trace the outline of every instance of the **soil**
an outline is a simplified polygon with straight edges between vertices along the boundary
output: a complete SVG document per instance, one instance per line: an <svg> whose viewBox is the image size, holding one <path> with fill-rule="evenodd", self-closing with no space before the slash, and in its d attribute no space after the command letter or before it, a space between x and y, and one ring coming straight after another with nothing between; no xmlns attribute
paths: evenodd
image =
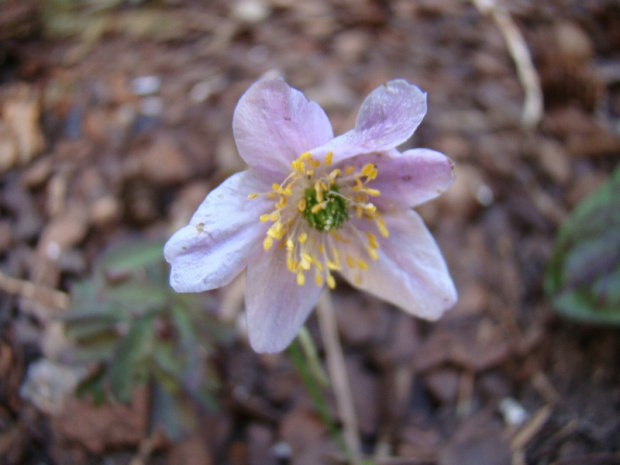
<svg viewBox="0 0 620 465"><path fill-rule="evenodd" d="M339 281L333 299L365 453L378 464L496 465L505 464L620 465L620 335L617 329L567 321L555 314L541 285L557 229L576 204L604 181L620 158L620 7L615 0L500 1L524 37L543 90L545 111L533 129L520 121L525 92L498 24L466 0L395 0L211 0L76 1L0 0L0 398L0 464L300 464L345 463L287 354L257 355L249 347L243 326L241 281L208 296L217 314L238 330L211 354L219 378L218 411L199 410L194 425L173 441L160 430L149 431L149 387L137 386L128 405L114 403L96 407L90 398L53 397L77 372L62 372L66 343L61 322L73 284L90 276L97 258L112 245L130 239L166 238L185 222L210 189L245 166L235 150L231 129L232 110L243 91L262 74L279 75L324 107L338 134L350 129L365 94L388 79L404 78L428 92L428 114L408 144L443 151L455 161L457 180L448 192L418 209L440 245L459 291L459 304L436 323L420 321ZM51 367L40 382L28 370L43 360ZM323 356L319 327L314 314L307 324ZM329 411L336 413L335 401L326 389Z"/></svg>

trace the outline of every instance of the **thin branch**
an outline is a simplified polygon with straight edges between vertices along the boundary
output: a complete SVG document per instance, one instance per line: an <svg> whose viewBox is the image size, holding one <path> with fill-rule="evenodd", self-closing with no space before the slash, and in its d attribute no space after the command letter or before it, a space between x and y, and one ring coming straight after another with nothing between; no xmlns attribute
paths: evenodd
<svg viewBox="0 0 620 465"><path fill-rule="evenodd" d="M529 50L524 38L508 12L504 7L499 5L493 0L471 0L481 14L490 16L500 31L505 40L509 52L515 64L519 80L524 90L525 96L521 119L522 125L528 128L535 128L541 120L543 112L543 96L538 74L533 64Z"/></svg>

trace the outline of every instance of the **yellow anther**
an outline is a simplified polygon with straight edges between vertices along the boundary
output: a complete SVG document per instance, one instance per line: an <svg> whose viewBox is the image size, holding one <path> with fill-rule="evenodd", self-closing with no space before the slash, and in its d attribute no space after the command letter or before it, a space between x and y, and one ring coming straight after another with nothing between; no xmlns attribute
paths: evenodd
<svg viewBox="0 0 620 465"><path fill-rule="evenodd" d="M271 221L275 221L280 218L280 213L278 211L274 211L276 212L272 212L269 216L269 218Z"/></svg>
<svg viewBox="0 0 620 465"><path fill-rule="evenodd" d="M302 232L298 237L299 244L300 243L305 243L308 237L307 233L306 232Z"/></svg>
<svg viewBox="0 0 620 465"><path fill-rule="evenodd" d="M273 240L270 236L266 236L263 242L264 251L265 250L269 250L271 248L273 244Z"/></svg>
<svg viewBox="0 0 620 465"><path fill-rule="evenodd" d="M268 214L262 214L264 215L260 215L259 220L261 222L265 222L269 220L270 215Z"/></svg>
<svg viewBox="0 0 620 465"><path fill-rule="evenodd" d="M311 208L311 212L314 214L318 213L323 207L323 205L324 204L320 203L315 205Z"/></svg>
<svg viewBox="0 0 620 465"><path fill-rule="evenodd" d="M365 189L366 194L370 195L371 196L378 196L380 195L380 191L376 189L368 188Z"/></svg>
<svg viewBox="0 0 620 465"><path fill-rule="evenodd" d="M330 178L331 182L334 182L335 178L339 176L340 172L340 169L334 169L333 172L332 170L328 176Z"/></svg>
<svg viewBox="0 0 620 465"><path fill-rule="evenodd" d="M294 249L294 245L293 241L289 238L286 242L286 246L287 250L292 251Z"/></svg>
<svg viewBox="0 0 620 465"><path fill-rule="evenodd" d="M369 163L365 165L364 165L361 171L361 175L368 177L374 168L374 165Z"/></svg>
<svg viewBox="0 0 620 465"><path fill-rule="evenodd" d="M279 191L281 186L279 184L275 183L273 183L271 187L272 187L272 190L277 192L278 191Z"/></svg>
<svg viewBox="0 0 620 465"><path fill-rule="evenodd" d="M364 260L358 259L357 261L357 265L358 265L360 269L365 270L368 268L368 264Z"/></svg>
<svg viewBox="0 0 620 465"><path fill-rule="evenodd" d="M324 190L323 190L320 182L318 180L316 183L315 181L314 187L316 194L317 201L320 203L323 201L323 194Z"/></svg>
<svg viewBox="0 0 620 465"><path fill-rule="evenodd" d="M298 265L294 259L293 259L292 255L288 254L287 257L287 266L288 270L294 273L296 273L298 270Z"/></svg>
<svg viewBox="0 0 620 465"><path fill-rule="evenodd" d="M320 166L320 161L312 159L310 159L308 163L311 166L316 169L317 168Z"/></svg>
<svg viewBox="0 0 620 465"><path fill-rule="evenodd" d="M369 232L367 232L366 235L368 242L371 248L378 249L379 247L376 236Z"/></svg>
<svg viewBox="0 0 620 465"><path fill-rule="evenodd" d="M368 254L373 260L377 260L379 257L377 250L369 247L366 248Z"/></svg>
<svg viewBox="0 0 620 465"><path fill-rule="evenodd" d="M318 251L320 255L324 255L324 248L322 244L320 243L318 244L317 245L317 251Z"/></svg>
<svg viewBox="0 0 620 465"><path fill-rule="evenodd" d="M380 215L376 214L374 218L378 229L381 235L386 238L389 237L389 232L382 217Z"/></svg>
<svg viewBox="0 0 620 465"><path fill-rule="evenodd" d="M294 160L291 164L292 169L300 174L303 174L305 171L305 167L304 163L297 160Z"/></svg>
<svg viewBox="0 0 620 465"><path fill-rule="evenodd" d="M345 167L344 173L348 175L349 174L353 173L355 171L355 167L352 165Z"/></svg>
<svg viewBox="0 0 620 465"><path fill-rule="evenodd" d="M376 206L373 204L369 203L362 206L362 207L366 213L371 214L375 213L376 211Z"/></svg>
<svg viewBox="0 0 620 465"><path fill-rule="evenodd" d="M306 205L306 201L304 197L301 197L299 201L297 207L298 212L301 213L304 211L305 211Z"/></svg>
<svg viewBox="0 0 620 465"><path fill-rule="evenodd" d="M303 286L305 282L305 277L303 273L304 272L299 271L297 274L296 279L296 281L299 286Z"/></svg>
<svg viewBox="0 0 620 465"><path fill-rule="evenodd" d="M307 253L303 253L302 252L300 265L302 269L307 270L311 268L312 261L312 257L308 254Z"/></svg>
<svg viewBox="0 0 620 465"><path fill-rule="evenodd" d="M279 201L275 204L275 208L279 209L283 208L286 204L286 197L282 196L281 196Z"/></svg>
<svg viewBox="0 0 620 465"><path fill-rule="evenodd" d="M257 193L250 193L249 195L248 193L247 199L250 200L251 200L259 196L261 194Z"/></svg>
<svg viewBox="0 0 620 465"><path fill-rule="evenodd" d="M314 277L316 285L321 288L323 284L323 280L322 275L318 272L316 272Z"/></svg>
<svg viewBox="0 0 620 465"><path fill-rule="evenodd" d="M334 247L331 248L331 249L333 260L336 266L339 268L341 267L340 255L338 250Z"/></svg>
<svg viewBox="0 0 620 465"><path fill-rule="evenodd" d="M325 154L324 163L325 165L329 165L333 162L332 161L333 152L329 151L331 152L327 152L326 156Z"/></svg>
<svg viewBox="0 0 620 465"><path fill-rule="evenodd" d="M311 157L311 153L309 152L303 152L298 158L298 160L302 162L310 158Z"/></svg>
<svg viewBox="0 0 620 465"><path fill-rule="evenodd" d="M378 171L375 167L368 175L368 179L370 180L374 180L377 176L378 175Z"/></svg>
<svg viewBox="0 0 620 465"><path fill-rule="evenodd" d="M356 260L351 256L347 254L345 257L345 260L348 266L352 268L355 268L356 266Z"/></svg>
<svg viewBox="0 0 620 465"><path fill-rule="evenodd" d="M328 286L330 289L334 289L335 287L335 280L334 278L331 274L327 274L326 277L326 282Z"/></svg>

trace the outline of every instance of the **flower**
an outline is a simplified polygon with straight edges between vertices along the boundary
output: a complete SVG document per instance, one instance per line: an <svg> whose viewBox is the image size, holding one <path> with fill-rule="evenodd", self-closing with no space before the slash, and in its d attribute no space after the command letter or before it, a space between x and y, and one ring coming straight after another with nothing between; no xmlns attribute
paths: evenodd
<svg viewBox="0 0 620 465"><path fill-rule="evenodd" d="M233 115L233 131L239 154L249 166L248 170L232 175L208 195L186 226L175 233L165 245L164 254L171 267L170 284L178 292L201 292L225 285L246 268L246 313L250 345L258 352L277 352L283 350L293 339L316 303L324 286L335 288L335 271L354 286L367 291L419 317L434 321L456 302L457 294L440 250L421 219L411 208L437 196L453 183L453 165L449 158L434 150L419 148L399 152L396 147L409 139L426 113L426 94L404 80L392 80L372 91L362 104L353 130L334 138L329 120L320 106L280 79L263 79L253 84L240 99Z"/></svg>

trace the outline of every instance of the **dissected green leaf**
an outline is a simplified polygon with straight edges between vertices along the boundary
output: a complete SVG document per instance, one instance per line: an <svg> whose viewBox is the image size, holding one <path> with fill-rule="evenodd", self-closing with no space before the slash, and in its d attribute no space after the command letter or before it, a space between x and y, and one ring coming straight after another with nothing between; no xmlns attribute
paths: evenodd
<svg viewBox="0 0 620 465"><path fill-rule="evenodd" d="M554 308L562 315L582 321L600 324L620 324L620 167L618 167L606 182L578 205L560 228L545 279L545 289L551 297Z"/></svg>
<svg viewBox="0 0 620 465"><path fill-rule="evenodd" d="M103 254L96 264L95 271L101 273L108 273L119 274L135 271L151 265L159 264L163 262L163 252L164 240L145 240L140 242L134 241L117 246Z"/></svg>
<svg viewBox="0 0 620 465"><path fill-rule="evenodd" d="M131 326L126 336L118 344L113 358L110 363L108 371L110 386L114 395L122 402L129 402L134 382L134 378L136 365L152 347L154 334L153 316L145 316L135 321Z"/></svg>
<svg viewBox="0 0 620 465"><path fill-rule="evenodd" d="M92 395L93 405L99 405L103 403L105 399L105 391L103 385L105 378L105 372L103 369L99 369L88 376L77 385L75 393L77 397L82 397L88 394Z"/></svg>

